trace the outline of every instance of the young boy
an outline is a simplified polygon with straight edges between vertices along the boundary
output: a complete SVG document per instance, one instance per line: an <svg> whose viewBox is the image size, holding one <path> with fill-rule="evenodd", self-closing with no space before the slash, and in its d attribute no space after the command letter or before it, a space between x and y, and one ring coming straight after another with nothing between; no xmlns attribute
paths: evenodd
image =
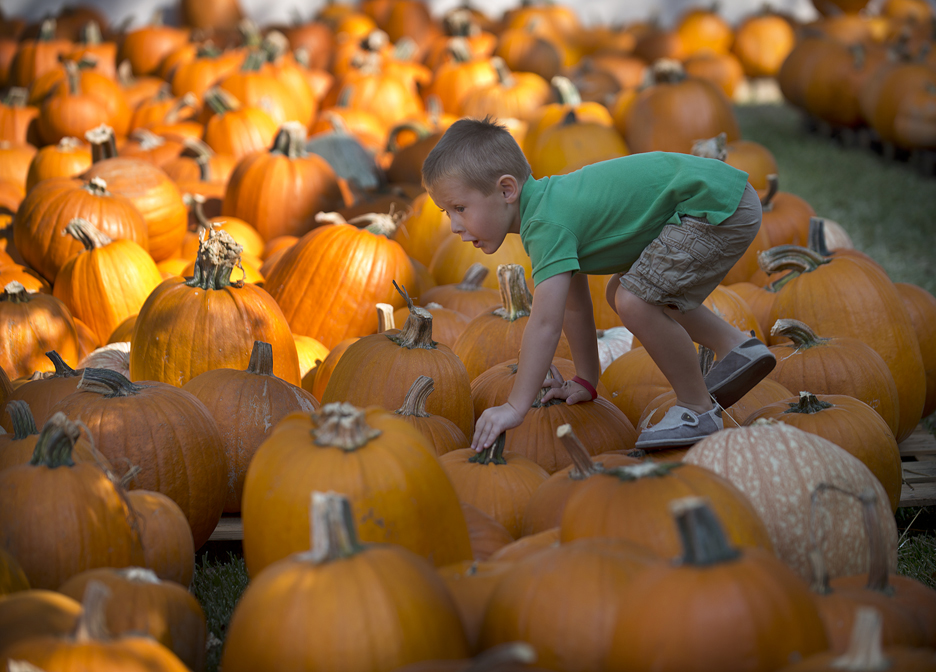
<svg viewBox="0 0 936 672"><path fill-rule="evenodd" d="M593 164L567 175L532 180L528 161L508 131L490 120L461 119L451 126L423 163L423 183L435 203L451 218L451 230L489 255L497 250L509 232L519 234L532 262L535 299L522 339L517 376L507 403L486 410L477 421L472 446L476 451L489 447L500 433L520 424L541 387L551 387L543 399L560 398L571 404L594 399L600 373L591 300L586 275L614 273L605 293L626 327L638 338L675 390L678 402L659 423L640 432L637 448L690 445L723 427L721 409L735 402L773 369L776 360L764 344L728 324L702 304L753 240L761 221L761 204L745 173L717 160L664 152L633 155ZM554 378L544 382L563 329L571 346L577 376L564 382L553 367ZM716 364L704 380L693 342L700 343L716 352Z"/></svg>

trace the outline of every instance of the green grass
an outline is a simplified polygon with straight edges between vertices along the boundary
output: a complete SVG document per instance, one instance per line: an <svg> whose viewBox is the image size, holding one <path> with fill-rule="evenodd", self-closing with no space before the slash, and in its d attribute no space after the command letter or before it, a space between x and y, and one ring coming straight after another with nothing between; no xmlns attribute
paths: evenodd
<svg viewBox="0 0 936 672"><path fill-rule="evenodd" d="M218 669L227 627L237 602L246 588L249 579L243 557L228 552L227 559L211 559L206 552L196 564L191 590L205 612L209 634L209 646L206 662L206 672L214 672Z"/></svg>
<svg viewBox="0 0 936 672"><path fill-rule="evenodd" d="M888 160L868 149L843 147L837 141L806 132L803 116L795 109L783 104L736 106L742 138L764 144L775 156L778 166L781 190L795 194L806 200L820 216L834 220L842 225L853 239L856 248L868 254L885 268L893 281L914 283L936 294L936 178L923 176L907 163Z"/></svg>

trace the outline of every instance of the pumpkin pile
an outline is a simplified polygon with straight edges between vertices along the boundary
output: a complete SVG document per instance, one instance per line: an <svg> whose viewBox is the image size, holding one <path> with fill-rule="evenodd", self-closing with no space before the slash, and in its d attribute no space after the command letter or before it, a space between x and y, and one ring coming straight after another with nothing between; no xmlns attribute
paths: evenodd
<svg viewBox="0 0 936 672"><path fill-rule="evenodd" d="M235 1L180 0L180 24L114 28L99 10L77 5L35 24L0 15L0 667L67 671L80 658L94 669L204 670L208 636L205 615L189 591L196 557L224 515L241 516L249 587L234 611L223 650L223 669L396 670L777 670L842 668L873 671L905 659L936 668L936 591L895 573L901 466L898 446L936 406L936 298L921 287L893 282L876 262L854 248L845 230L787 191L770 149L741 137L731 100L756 79L775 78L790 102L841 127L867 125L900 146L936 148L936 70L923 0L887 0L873 16L859 13L863 0L816 0L822 17L809 24L766 10L731 25L713 9L689 8L668 29L652 21L585 27L570 6L524 2L496 19L466 5L436 17L420 0L334 2L288 25L255 26ZM652 150L691 153L744 169L764 205L762 231L705 305L771 345L780 365L726 413L726 429L687 449L634 453L637 434L676 402L669 383L604 300L608 277L590 277L602 373L596 401L574 405L536 400L523 423L480 454L468 449L478 415L509 395L533 299L530 261L514 234L491 256L462 243L421 185L421 163L451 122L490 115L510 129L538 177L568 173L596 161ZM564 337L553 364L565 379L576 372Z"/></svg>

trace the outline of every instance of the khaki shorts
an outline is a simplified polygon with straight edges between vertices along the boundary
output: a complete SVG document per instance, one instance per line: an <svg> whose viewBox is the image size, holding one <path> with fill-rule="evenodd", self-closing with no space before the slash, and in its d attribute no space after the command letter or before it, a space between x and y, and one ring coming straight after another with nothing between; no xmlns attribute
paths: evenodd
<svg viewBox="0 0 936 672"><path fill-rule="evenodd" d="M748 184L736 211L719 225L711 226L706 220L686 216L681 218L681 225L666 225L658 237L647 246L628 272L620 277L620 282L624 288L650 304L674 308L684 313L700 306L749 247L760 227L762 214L761 204L756 191Z"/></svg>

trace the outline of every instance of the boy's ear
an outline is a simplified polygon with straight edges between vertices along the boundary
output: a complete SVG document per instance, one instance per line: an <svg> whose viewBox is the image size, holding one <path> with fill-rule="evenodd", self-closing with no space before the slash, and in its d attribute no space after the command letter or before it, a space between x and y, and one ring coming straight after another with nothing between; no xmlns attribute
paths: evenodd
<svg viewBox="0 0 936 672"><path fill-rule="evenodd" d="M498 190L502 193L505 199L508 203L512 203L520 198L520 186L516 177L509 174L505 174L498 179L497 186Z"/></svg>

